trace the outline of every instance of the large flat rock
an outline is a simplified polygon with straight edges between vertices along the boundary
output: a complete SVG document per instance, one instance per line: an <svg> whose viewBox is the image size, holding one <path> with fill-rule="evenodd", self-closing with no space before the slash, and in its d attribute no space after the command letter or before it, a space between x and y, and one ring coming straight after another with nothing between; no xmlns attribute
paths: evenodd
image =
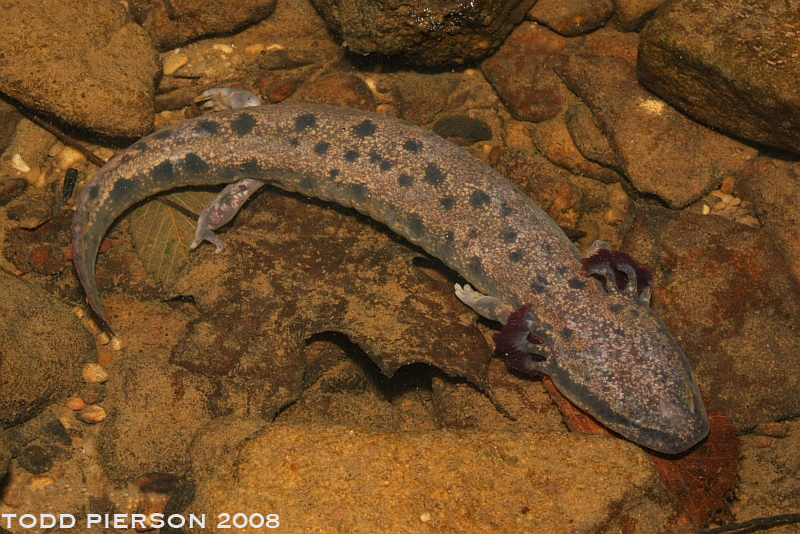
<svg viewBox="0 0 800 534"><path fill-rule="evenodd" d="M289 532L604 532L684 532L688 529L674 526L677 515L651 463L640 449L626 442L607 437L571 434L547 434L534 432L440 431L377 433L343 427L303 427L279 424L268 426L255 435L237 429L237 421L219 422L197 441L192 455L199 469L195 499L185 513L204 514L209 518L222 511L244 514L278 514L281 528ZM217 532L214 519L207 526L209 532ZM227 446L220 446L219 440L230 435Z"/></svg>
<svg viewBox="0 0 800 534"><path fill-rule="evenodd" d="M641 33L638 67L639 77L644 85L666 101L698 120L736 136L800 153L800 64L796 59L800 51L800 16L800 0L781 1L759 0L745 2L681 0L670 4L649 21Z"/></svg>

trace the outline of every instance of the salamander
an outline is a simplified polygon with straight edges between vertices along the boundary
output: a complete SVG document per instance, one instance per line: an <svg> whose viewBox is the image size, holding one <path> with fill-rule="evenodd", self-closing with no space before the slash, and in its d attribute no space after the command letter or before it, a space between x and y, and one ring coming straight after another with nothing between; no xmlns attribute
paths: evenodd
<svg viewBox="0 0 800 534"><path fill-rule="evenodd" d="M72 227L72 251L77 272L93 311L110 328L95 283L95 265L99 244L113 221L135 203L157 193L179 187L230 184L202 213L193 247L206 239L222 246L212 231L228 221L250 193L265 183L347 206L376 219L458 272L470 285L455 286L458 297L480 314L505 325L494 338L509 367L530 375L546 374L566 397L609 429L636 443L662 453L681 453L698 443L708 434L709 422L687 359L650 306L650 276L627 255L597 242L584 259L557 224L540 207L497 172L441 137L402 120L364 111L334 106L282 104L231 110L191 119L153 133L112 157L82 189Z"/></svg>

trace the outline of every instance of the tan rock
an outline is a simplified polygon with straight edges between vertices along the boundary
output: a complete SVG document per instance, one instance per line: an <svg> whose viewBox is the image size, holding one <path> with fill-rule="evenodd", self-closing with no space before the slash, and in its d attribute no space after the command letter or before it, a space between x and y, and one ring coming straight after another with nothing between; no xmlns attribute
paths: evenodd
<svg viewBox="0 0 800 534"><path fill-rule="evenodd" d="M613 438L573 434L551 435L533 432L448 432L372 433L343 427L307 428L290 425L271 425L255 436L222 446L228 426L219 424L199 441L193 452L197 464L215 464L219 469L198 479L196 499L186 512L197 514L228 509L244 514L276 514L281 524L297 531L400 532L570 532L614 531L624 526L627 532L666 532L665 526L678 515L647 456L635 446Z"/></svg>

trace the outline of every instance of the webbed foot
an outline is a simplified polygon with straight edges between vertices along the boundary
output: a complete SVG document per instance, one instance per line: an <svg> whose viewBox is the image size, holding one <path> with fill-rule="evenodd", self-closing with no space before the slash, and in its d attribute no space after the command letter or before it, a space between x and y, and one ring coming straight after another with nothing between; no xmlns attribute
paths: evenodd
<svg viewBox="0 0 800 534"><path fill-rule="evenodd" d="M652 277L646 269L638 264L631 256L621 250L610 250L605 242L597 240L593 243L582 262L582 271L584 275L592 277L599 281L607 293L620 293L645 305L649 305L652 287Z"/></svg>
<svg viewBox="0 0 800 534"><path fill-rule="evenodd" d="M201 107L205 111L211 111L216 112L231 109L236 109L246 107L254 107L262 105L258 96L247 90L234 88L213 88L203 92L199 96L194 99L194 103Z"/></svg>
<svg viewBox="0 0 800 534"><path fill-rule="evenodd" d="M478 314L486 318L506 325L509 315L515 310L498 299L481 293L474 289L468 284L462 285L455 283L455 294L460 300Z"/></svg>
<svg viewBox="0 0 800 534"><path fill-rule="evenodd" d="M530 303L509 314L507 322L501 330L493 336L497 350L505 354L507 366L522 373L535 376L539 373L550 374L551 365L549 345L549 337L532 313Z"/></svg>

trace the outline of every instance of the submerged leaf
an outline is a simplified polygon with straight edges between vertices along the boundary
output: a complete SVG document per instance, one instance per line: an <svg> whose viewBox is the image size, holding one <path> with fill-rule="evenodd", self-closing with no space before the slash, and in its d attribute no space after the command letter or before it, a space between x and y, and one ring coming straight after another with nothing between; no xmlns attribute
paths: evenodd
<svg viewBox="0 0 800 534"><path fill-rule="evenodd" d="M170 282L175 278L177 273L188 261L189 245L193 241L196 225L196 220L205 205L215 197L212 192L192 190L168 194L155 197L136 208L131 214L131 234L137 255L141 260L147 272L162 283Z"/></svg>
<svg viewBox="0 0 800 534"><path fill-rule="evenodd" d="M698 526L703 527L712 520L723 521L731 518L728 500L733 491L736 482L740 443L736 435L736 429L728 421L727 416L708 410L711 426L708 438L688 453L675 457L651 455L651 459L656 466L666 487L684 507L687 514Z"/></svg>

